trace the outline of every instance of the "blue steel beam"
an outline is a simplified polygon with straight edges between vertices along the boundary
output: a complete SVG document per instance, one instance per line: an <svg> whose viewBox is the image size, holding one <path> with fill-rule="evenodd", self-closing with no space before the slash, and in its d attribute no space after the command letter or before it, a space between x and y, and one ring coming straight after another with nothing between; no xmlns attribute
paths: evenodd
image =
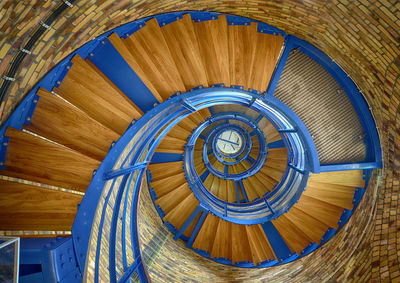
<svg viewBox="0 0 400 283"><path fill-rule="evenodd" d="M202 226L205 219L208 213L208 211L205 211L203 210L201 215L190 237L188 241L187 242L186 247L191 248L193 244L194 240L196 237L199 231Z"/></svg>
<svg viewBox="0 0 400 283"><path fill-rule="evenodd" d="M177 232L174 237L174 240L178 240L179 238L182 234L187 228L197 215L202 209L200 205L199 204L196 208L185 222L182 226Z"/></svg>

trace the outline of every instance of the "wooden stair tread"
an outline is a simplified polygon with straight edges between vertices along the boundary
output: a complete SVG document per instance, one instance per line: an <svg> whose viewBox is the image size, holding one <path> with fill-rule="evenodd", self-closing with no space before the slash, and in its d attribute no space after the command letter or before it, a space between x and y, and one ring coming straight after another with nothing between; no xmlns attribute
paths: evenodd
<svg viewBox="0 0 400 283"><path fill-rule="evenodd" d="M282 214L281 216L276 219L271 221L275 227L278 231L282 238L288 246L292 253L296 252L296 253L300 254L302 250L310 244L312 240L308 236L286 217L286 214Z"/></svg>
<svg viewBox="0 0 400 283"><path fill-rule="evenodd" d="M210 254L211 258L225 258L231 261L232 257L232 227L231 222L228 222L221 219L219 219L219 223L217 229L215 233L215 238L213 242L213 246Z"/></svg>
<svg viewBox="0 0 400 283"><path fill-rule="evenodd" d="M92 178L93 172L101 163L97 160L93 159L66 147L47 141L39 137L11 128L7 128L5 135L11 138L7 150L7 156L5 164L5 168L2 174L9 176L70 189L85 192Z"/></svg>
<svg viewBox="0 0 400 283"><path fill-rule="evenodd" d="M185 230L182 234L188 238L192 235L193 232L195 227L199 220L202 214L200 211L193 220Z"/></svg>
<svg viewBox="0 0 400 283"><path fill-rule="evenodd" d="M247 234L251 250L252 257L255 267L257 263L259 263L268 260L272 260L276 259L273 249L272 249L268 240L260 224L255 225L246 226Z"/></svg>
<svg viewBox="0 0 400 283"><path fill-rule="evenodd" d="M300 210L293 206L285 215L294 225L311 239L314 243L320 244L320 241L327 230L328 230L329 226L319 221L315 218Z"/></svg>
<svg viewBox="0 0 400 283"><path fill-rule="evenodd" d="M25 125L24 128L36 134L56 142L97 160L102 161L108 152L112 142L119 140L119 135L110 129L106 127L89 116L84 112L65 101L61 98L54 95L44 89L40 88L36 94L40 97L38 101L31 121L29 125Z"/></svg>
<svg viewBox="0 0 400 283"><path fill-rule="evenodd" d="M215 235L219 222L219 218L210 214L208 214L205 219L193 243L193 248L196 249L202 250L207 252L211 252L213 245L215 237Z"/></svg>
<svg viewBox="0 0 400 283"><path fill-rule="evenodd" d="M343 209L337 206L315 199L306 195L302 194L298 202L293 206L299 209L308 214L332 228L337 229L338 227L338 222L343 212Z"/></svg>
<svg viewBox="0 0 400 283"><path fill-rule="evenodd" d="M218 15L218 19L200 22L195 22L194 25L198 41L200 52L204 67L206 67L208 84L209 86L222 83L228 86L230 85L229 70L228 33L228 27L225 15Z"/></svg>
<svg viewBox="0 0 400 283"><path fill-rule="evenodd" d="M351 210L353 209L353 203L352 203L355 191L354 187L339 185L323 183L315 182L308 182L306 189L303 193L304 194L311 197L333 204L337 206Z"/></svg>
<svg viewBox="0 0 400 283"><path fill-rule="evenodd" d="M176 229L180 229L185 222L190 216L194 211L199 204L199 202L196 198L193 193L189 194L189 195L167 214L165 215L164 220L172 224Z"/></svg>
<svg viewBox="0 0 400 283"><path fill-rule="evenodd" d="M181 185L186 183L185 174L184 172L172 176L166 177L166 178L151 182L151 186L154 190L157 196L157 197L161 197L166 194L172 190L173 190Z"/></svg>
<svg viewBox="0 0 400 283"><path fill-rule="evenodd" d="M251 66L252 58L254 53L257 30L257 24L252 22L250 26L244 25L228 25L229 56L230 62L230 77L231 85L236 85L243 86L247 89L252 87L249 82L249 77L251 70Z"/></svg>
<svg viewBox="0 0 400 283"><path fill-rule="evenodd" d="M282 137L277 128L270 122L265 119L266 126L262 128L262 132L263 131L268 143L274 142L282 139Z"/></svg>
<svg viewBox="0 0 400 283"><path fill-rule="evenodd" d="M245 191L249 201L250 202L259 197L261 197L260 196L257 191L253 186L253 185L249 179L243 179L242 182L244 186Z"/></svg>
<svg viewBox="0 0 400 283"><path fill-rule="evenodd" d="M114 85L98 73L101 73L90 61L82 59L79 55L75 55L71 61L73 64L60 86L53 90L58 94L71 103L86 113L91 117L105 126L122 135L133 119L139 119L143 114L141 110Z"/></svg>
<svg viewBox="0 0 400 283"><path fill-rule="evenodd" d="M155 203L161 207L165 214L168 214L171 210L179 205L186 198L192 193L187 183L185 183L170 191L166 194L156 199Z"/></svg>
<svg viewBox="0 0 400 283"><path fill-rule="evenodd" d="M200 85L207 87L207 75L201 57L196 35L190 14L185 14L182 19L164 26L161 29L172 56L180 73L183 83L185 86L187 91Z"/></svg>
<svg viewBox="0 0 400 283"><path fill-rule="evenodd" d="M363 179L363 170L350 170L348 171L328 172L324 172L317 174L310 174L309 182L317 182L333 184L340 185L355 187L365 187L365 182Z"/></svg>
<svg viewBox="0 0 400 283"><path fill-rule="evenodd" d="M140 66L146 81L150 81L164 101L170 96L178 91L185 92L185 87L183 83L178 69L175 63L156 18L154 18L147 21L145 26L126 39L126 46L138 64Z"/></svg>
<svg viewBox="0 0 400 283"><path fill-rule="evenodd" d="M127 41L121 39L116 33L112 33L108 38L113 45L126 61L147 87L151 92L153 95L157 100L160 104L163 100L163 99L158 92L156 88L151 81L146 75L144 71L133 55L131 53L127 46Z"/></svg>
<svg viewBox="0 0 400 283"><path fill-rule="evenodd" d="M184 172L183 167L183 161L179 161L175 162L159 163L150 164L149 167L150 172L151 170L152 180L155 181L160 180L165 178L167 177L174 176L177 174Z"/></svg>
<svg viewBox="0 0 400 283"><path fill-rule="evenodd" d="M232 224L232 262L233 264L246 261L251 262L252 260L252 255L250 246L249 241L247 235L246 226L233 223Z"/></svg>

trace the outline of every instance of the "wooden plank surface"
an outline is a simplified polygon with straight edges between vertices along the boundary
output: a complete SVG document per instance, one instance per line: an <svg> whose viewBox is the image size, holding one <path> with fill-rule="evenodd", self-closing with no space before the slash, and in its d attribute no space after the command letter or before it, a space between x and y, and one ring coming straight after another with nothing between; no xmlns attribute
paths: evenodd
<svg viewBox="0 0 400 283"><path fill-rule="evenodd" d="M79 109L73 106L61 98L51 93L44 89L40 88L37 93L40 97L37 104L30 124L23 127L36 134L56 142L97 160L102 161L108 152L112 142L119 140L119 135L95 120Z"/></svg>
<svg viewBox="0 0 400 283"><path fill-rule="evenodd" d="M249 242L247 235L246 226L233 223L232 224L232 260L233 264L240 262L247 261L251 262L252 261L252 257L251 250Z"/></svg>
<svg viewBox="0 0 400 283"><path fill-rule="evenodd" d="M210 256L213 258L217 257L220 258L224 258L230 260L232 259L232 223L219 219L219 223L216 232L215 239L213 243L213 245Z"/></svg>
<svg viewBox="0 0 400 283"><path fill-rule="evenodd" d="M230 86L229 70L228 33L227 24L225 15L221 15L215 20L196 22L194 24L203 63L207 71L208 86L223 83L227 86Z"/></svg>
<svg viewBox="0 0 400 283"><path fill-rule="evenodd" d="M163 179L167 177L175 176L176 175L184 172L183 167L183 161L176 161L178 162L157 163L148 165L151 172L153 182L156 181Z"/></svg>
<svg viewBox="0 0 400 283"><path fill-rule="evenodd" d="M110 81L88 60L84 60L76 54L71 61L73 64L70 70L59 87L54 89L55 92L74 105L86 113L91 117L105 126L122 135L133 119L139 119L143 114L141 110L128 98Z"/></svg>
<svg viewBox="0 0 400 283"><path fill-rule="evenodd" d="M210 214L208 214L205 219L205 220L198 233L193 243L193 248L195 249L199 249L204 251L211 252L213 245L215 237L215 235L219 222L219 218Z"/></svg>
<svg viewBox="0 0 400 283"><path fill-rule="evenodd" d="M11 138L8 146L4 171L1 171L4 175L47 184L84 192L92 179L93 170L98 168L100 162L68 148L45 140L27 133L11 128L7 128L5 135Z"/></svg>
<svg viewBox="0 0 400 283"><path fill-rule="evenodd" d="M165 214L168 214L171 210L180 205L180 203L184 201L192 192L189 187L187 183L185 183L172 190L166 194L156 199L155 203L161 207Z"/></svg>
<svg viewBox="0 0 400 283"><path fill-rule="evenodd" d="M186 184L186 181L184 172L182 172L171 176L151 182L151 186L154 190L158 198L159 197L160 197L175 189L183 184Z"/></svg>
<svg viewBox="0 0 400 283"><path fill-rule="evenodd" d="M353 203L352 203L354 195L355 189L354 187L339 185L323 183L315 182L308 182L306 189L303 193L304 194L311 197L333 204L337 206L351 210L353 209Z"/></svg>
<svg viewBox="0 0 400 283"><path fill-rule="evenodd" d="M195 194L189 194L186 198L181 201L181 202L165 215L164 220L170 222L176 229L180 229L185 222L195 210L199 203L199 202L194 195Z"/></svg>
<svg viewBox="0 0 400 283"><path fill-rule="evenodd" d="M58 230L67 231L71 230L72 226L78 206L83 196L81 195L64 192L27 184L4 180L0 180L0 230L22 230L51 231Z"/></svg>
<svg viewBox="0 0 400 283"><path fill-rule="evenodd" d="M363 187L365 186L365 182L363 179L363 174L362 170L348 170L350 171L328 172L323 172L319 174L311 174L309 180L309 182L317 182L333 184L340 185L356 187Z"/></svg>
<svg viewBox="0 0 400 283"><path fill-rule="evenodd" d="M196 35L190 14L185 14L182 19L166 25L161 28L165 39L175 63L180 73L183 83L188 91L193 88L201 85L208 87L206 71L202 61Z"/></svg>
<svg viewBox="0 0 400 283"><path fill-rule="evenodd" d="M271 260L276 259L276 257L264 232L260 224L255 225L246 226L247 234L250 246L254 265L256 266L256 264L267 260Z"/></svg>
<svg viewBox="0 0 400 283"><path fill-rule="evenodd" d="M131 54L134 58L147 78L161 96L164 101L170 96L178 91L185 92L185 87L181 78L180 73L175 63L156 18L154 18L147 21L145 26L126 39L126 45Z"/></svg>

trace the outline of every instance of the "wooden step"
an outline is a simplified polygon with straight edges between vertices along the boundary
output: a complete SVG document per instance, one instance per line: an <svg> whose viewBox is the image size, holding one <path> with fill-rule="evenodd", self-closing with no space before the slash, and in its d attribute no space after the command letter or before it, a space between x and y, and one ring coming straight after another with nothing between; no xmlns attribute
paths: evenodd
<svg viewBox="0 0 400 283"><path fill-rule="evenodd" d="M265 166L267 166L271 168L273 168L277 170L282 172L283 173L285 172L288 166L288 161L284 159L276 159L268 158L268 156L265 162Z"/></svg>
<svg viewBox="0 0 400 283"><path fill-rule="evenodd" d="M254 53L257 31L257 23L252 23L249 26L245 25L228 25L229 54L230 66L230 75L231 85L235 85L244 86L246 90L251 87L249 83L250 76L251 70L251 64Z"/></svg>
<svg viewBox="0 0 400 283"><path fill-rule="evenodd" d="M145 26L126 39L126 46L142 71L137 74L145 81L150 81L164 101L170 96L178 91L185 92L186 89L183 82L178 68L175 63L156 18L146 21Z"/></svg>
<svg viewBox="0 0 400 283"><path fill-rule="evenodd" d="M287 161L288 155L286 148L276 148L274 149L268 149L268 159L284 160Z"/></svg>
<svg viewBox="0 0 400 283"><path fill-rule="evenodd" d="M340 207L351 210L353 209L353 203L352 203L355 191L354 187L340 185L323 183L315 182L308 182L306 189L303 194Z"/></svg>
<svg viewBox="0 0 400 283"><path fill-rule="evenodd" d="M101 163L97 160L93 159L66 147L45 140L28 133L17 130L13 128L7 128L5 135L9 137L10 141L7 150L6 157L5 168L2 172L3 175L14 177L60 187L85 192L92 178L93 172Z"/></svg>
<svg viewBox="0 0 400 283"><path fill-rule="evenodd" d="M168 151L169 152L173 151L177 153L183 153L185 144L186 144L186 140L184 140L176 138L166 135L161 141L157 147L157 151L166 152Z"/></svg>
<svg viewBox="0 0 400 283"><path fill-rule="evenodd" d="M161 103L163 99L152 82L133 55L130 51L127 46L127 41L122 39L115 33L114 33L107 37L109 40L121 55L126 61L147 87L151 92L156 99Z"/></svg>
<svg viewBox="0 0 400 283"><path fill-rule="evenodd" d="M229 60L228 27L225 15L220 15L214 20L199 22L195 22L194 26L196 33L203 65L206 69L207 73L208 85L211 86L211 85L224 83L226 86L230 86L230 80L229 76L230 72Z"/></svg>
<svg viewBox="0 0 400 283"><path fill-rule="evenodd" d="M5 180L0 180L0 230L20 230L49 231L70 231L77 211L78 205L81 201L82 195L75 194L22 183Z"/></svg>
<svg viewBox="0 0 400 283"><path fill-rule="evenodd" d="M250 65L247 61L250 67L249 78L249 87L263 92L267 90L269 83L276 66L284 41L283 36L277 36L268 34L260 33L256 33L254 43L255 47Z"/></svg>
<svg viewBox="0 0 400 283"><path fill-rule="evenodd" d="M249 202L250 202L259 197L261 197L260 196L257 191L253 186L252 182L248 179L243 179L242 182L244 186Z"/></svg>
<svg viewBox="0 0 400 283"><path fill-rule="evenodd" d="M200 211L193 220L185 230L182 234L188 238L190 238L193 232L195 227L199 220L202 214Z"/></svg>
<svg viewBox="0 0 400 283"><path fill-rule="evenodd" d="M151 172L153 182L156 181L163 179L167 177L175 176L176 175L184 172L183 167L183 161L178 161L176 162L159 163L151 164L149 165L149 169Z"/></svg>
<svg viewBox="0 0 400 283"><path fill-rule="evenodd" d="M274 187L277 183L277 181L276 181L270 177L259 171L254 176L263 184L267 190L272 191Z"/></svg>
<svg viewBox="0 0 400 283"><path fill-rule="evenodd" d="M54 89L56 93L86 113L92 118L112 130L121 135L125 132L126 128L131 124L132 119L138 119L142 116L143 112L127 97L99 70L87 59L83 60L79 55L75 55L71 61L73 65L67 74L59 87Z"/></svg>
<svg viewBox="0 0 400 283"><path fill-rule="evenodd" d="M216 196L218 196L220 187L220 181L224 181L215 176L213 176L213 180L210 188L209 191Z"/></svg>
<svg viewBox="0 0 400 283"><path fill-rule="evenodd" d="M167 214L165 215L164 220L165 221L171 223L178 231L194 211L199 204L199 202L196 198L193 193L191 193L181 202Z"/></svg>
<svg viewBox="0 0 400 283"><path fill-rule="evenodd" d="M227 180L223 180L221 179L219 184L219 188L217 196L220 199L224 201L228 201L227 182Z"/></svg>
<svg viewBox="0 0 400 283"><path fill-rule="evenodd" d="M233 203L231 202L237 201L236 190L234 181L230 180L226 180L225 183L226 183L227 191L227 201Z"/></svg>
<svg viewBox="0 0 400 283"><path fill-rule="evenodd" d="M267 187L266 187L264 183L260 181L259 180L256 176L252 176L246 179L248 183L250 183L253 188L256 192L259 197L262 198L266 193L270 191L271 190Z"/></svg>
<svg viewBox="0 0 400 283"><path fill-rule="evenodd" d="M172 190L166 194L156 199L155 203L160 206L164 213L168 214L171 210L180 205L180 203L192 193L187 183L185 183L176 188Z"/></svg>
<svg viewBox="0 0 400 283"><path fill-rule="evenodd" d="M166 177L166 178L151 182L151 185L155 192L157 196L157 197L161 197L169 192L182 185L186 183L185 174L184 172L172 176Z"/></svg>
<svg viewBox="0 0 400 283"><path fill-rule="evenodd" d="M182 19L166 25L161 28L163 34L172 56L179 71L184 85L185 85L187 91L200 85L207 87L207 76L205 68L202 61L196 35L190 14L185 14Z"/></svg>
<svg viewBox="0 0 400 283"><path fill-rule="evenodd" d="M338 222L343 212L343 208L321 201L305 195L303 193L298 202L293 206L315 218L319 221L335 229L339 228L338 227Z"/></svg>
<svg viewBox="0 0 400 283"><path fill-rule="evenodd" d="M191 133L185 130L185 129L181 127L177 124L168 132L168 136L183 140L185 140L186 141L188 137L190 134Z"/></svg>
<svg viewBox="0 0 400 283"><path fill-rule="evenodd" d="M211 258L224 258L232 261L232 223L219 219L219 223L217 229L215 233L215 238L213 242L213 246L210 254Z"/></svg>
<svg viewBox="0 0 400 283"><path fill-rule="evenodd" d="M292 253L296 253L300 254L301 251L309 245L313 241L308 236L288 219L285 214L276 219L271 221L275 227L278 231L282 238L288 246Z"/></svg>
<svg viewBox="0 0 400 283"><path fill-rule="evenodd" d="M73 106L61 98L51 93L44 89L40 88L36 94L40 97L37 104L31 121L29 125L25 125L24 128L29 131L70 148L97 160L102 161L108 152L112 142L119 140L119 135L95 120L79 109Z"/></svg>
<svg viewBox="0 0 400 283"><path fill-rule="evenodd" d="M280 140L282 140L282 137L278 130L279 129L276 129L274 125L265 118L263 118L261 122L264 126L263 128L260 124L261 129L262 127L262 131L263 131L268 143L274 142Z"/></svg>
<svg viewBox="0 0 400 283"><path fill-rule="evenodd" d="M294 206L288 211L285 215L294 225L311 239L315 243L320 244L320 241L327 230L328 230L329 226L319 221L315 218L300 210Z"/></svg>
<svg viewBox="0 0 400 283"><path fill-rule="evenodd" d="M265 165L260 169L259 173L260 172L261 172L268 176L274 180L278 182L280 182L282 177L285 172L285 171L275 169Z"/></svg>
<svg viewBox="0 0 400 283"><path fill-rule="evenodd" d="M309 180L309 182L317 182L333 184L340 185L355 187L359 187L363 188L365 186L365 182L363 179L363 171L361 170L348 170L350 171L329 172L325 172L318 174L311 174Z"/></svg>
<svg viewBox="0 0 400 283"><path fill-rule="evenodd" d="M249 240L247 236L247 233L246 226L232 223L232 263L234 264L240 262L246 262L244 261L251 262L252 260L252 255Z"/></svg>
<svg viewBox="0 0 400 283"><path fill-rule="evenodd" d="M272 260L277 259L272 248L260 224L256 225L246 226L247 234L251 250L252 260L255 267L259 263L268 260Z"/></svg>
<svg viewBox="0 0 400 283"><path fill-rule="evenodd" d="M215 238L216 231L219 223L219 218L210 214L208 214L205 219L193 243L193 248L208 252L210 253L212 249Z"/></svg>

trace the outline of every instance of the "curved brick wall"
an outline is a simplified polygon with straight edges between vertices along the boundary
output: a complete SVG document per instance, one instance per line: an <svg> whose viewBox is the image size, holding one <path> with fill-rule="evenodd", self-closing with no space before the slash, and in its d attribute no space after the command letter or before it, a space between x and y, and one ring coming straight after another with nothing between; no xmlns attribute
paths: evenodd
<svg viewBox="0 0 400 283"><path fill-rule="evenodd" d="M202 0L192 1L98 0L77 0L73 8L69 8L57 18L51 30L46 31L34 47L32 54L27 56L17 74L16 79L9 90L7 103L1 106L1 120L4 120L27 91L52 67L73 50L89 40L118 25L146 16L163 12L183 10L205 10L231 13L257 19L277 27L308 41L322 50L332 58L351 76L365 96L377 121L383 144L386 168L379 180L375 177L360 207L342 231L324 247L303 260L271 269L247 272L243 270L229 269L220 265L206 263L188 251L180 259L174 256L175 264L182 263L182 274L186 273L185 268L195 267L201 278L208 281L232 278L263 278L309 280L342 280L346 278L368 280L400 280L399 262L400 254L400 211L399 188L400 152L400 4L397 0L361 1L342 0L338 1L296 0L271 2L257 0L237 1L230 0L220 1ZM19 48L25 44L38 26L40 20L45 18L59 5L60 1L22 1L2 0L0 4L0 84L4 83L2 78ZM153 270L160 266L162 256L181 249L182 244L167 239L158 255L160 265L152 265ZM163 279L161 270L158 279Z"/></svg>

